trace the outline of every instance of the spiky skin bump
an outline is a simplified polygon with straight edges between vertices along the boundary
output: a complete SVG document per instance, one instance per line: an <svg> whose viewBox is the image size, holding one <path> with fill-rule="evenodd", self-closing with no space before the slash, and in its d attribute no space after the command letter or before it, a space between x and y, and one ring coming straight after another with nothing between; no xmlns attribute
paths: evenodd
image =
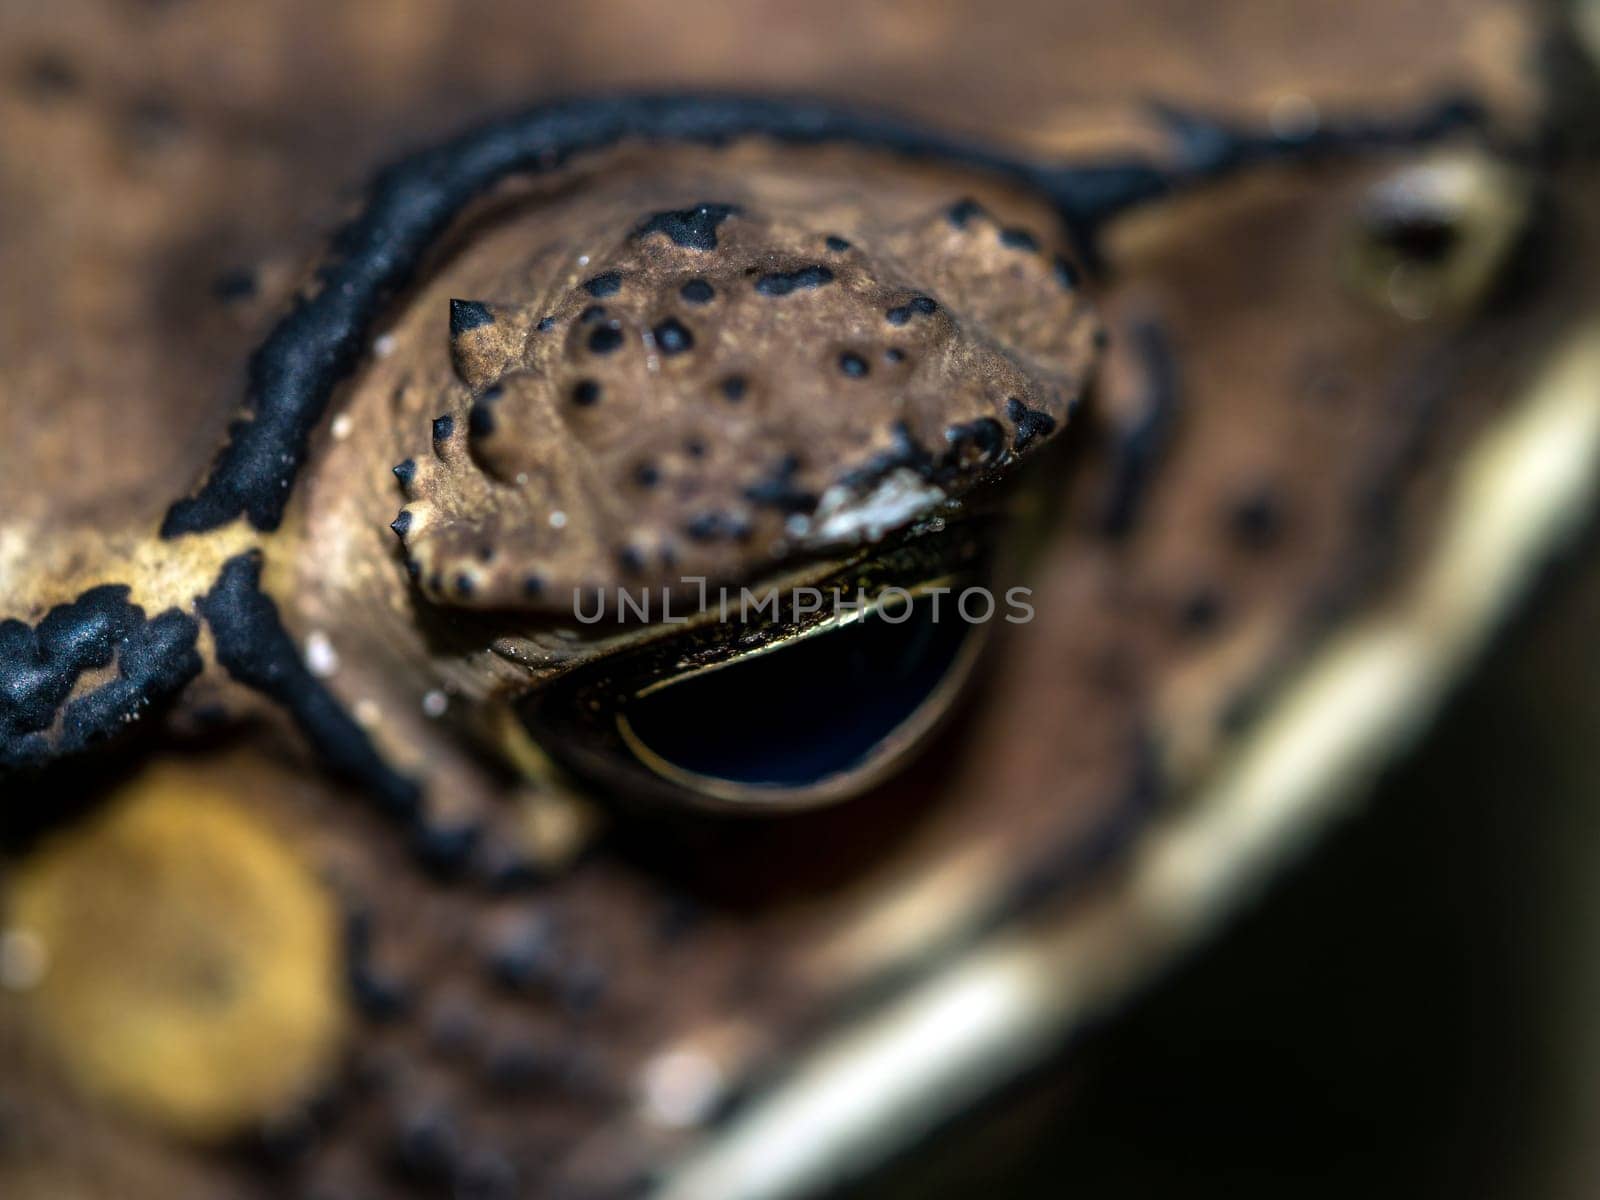
<svg viewBox="0 0 1600 1200"><path fill-rule="evenodd" d="M1063 283L1049 211L997 189L958 226L947 219L950 206L983 181L961 173L912 172L858 152L792 152L780 158L754 144L731 151L639 151L574 193L521 206L418 295L399 330L404 355L390 365L425 418L401 432L394 461L411 460L390 513L416 583L433 602L479 607L569 608L574 588L669 584L689 576L728 581L765 574L791 557L874 540L1001 474L1063 427L1093 368L1097 322L1083 296ZM1014 235L1021 223L1037 232L1029 245Z"/></svg>

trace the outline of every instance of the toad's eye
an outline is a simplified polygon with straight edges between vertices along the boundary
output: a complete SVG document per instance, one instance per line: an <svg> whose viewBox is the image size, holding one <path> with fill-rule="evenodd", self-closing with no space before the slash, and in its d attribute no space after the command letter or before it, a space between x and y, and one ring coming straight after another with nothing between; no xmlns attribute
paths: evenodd
<svg viewBox="0 0 1600 1200"><path fill-rule="evenodd" d="M1532 201L1526 180L1512 168L1478 154L1456 153L1409 166L1381 181L1367 193L1346 246L1344 269L1350 286L1373 303L1410 321L1465 313L1486 299L1504 272L1526 228Z"/></svg>
<svg viewBox="0 0 1600 1200"><path fill-rule="evenodd" d="M955 617L947 603L944 621L933 620L931 602L924 598L907 613L871 614L861 621L662 686L636 697L615 714L620 733L636 759L658 777L699 794L734 801L796 806L862 790L922 739L947 710L971 664L982 630Z"/></svg>
<svg viewBox="0 0 1600 1200"><path fill-rule="evenodd" d="M998 611L989 601L992 558L983 518L962 517L955 526L913 534L881 562L863 558L813 586L757 594L745 591L729 603L728 620L701 620L671 635L594 659L525 697L517 707L527 731L554 757L621 798L646 796L744 812L777 812L832 802L861 793L904 764L952 712ZM856 608L835 608L827 600L836 589L855 596ZM801 617L795 607L804 597L812 610ZM748 595L761 610L742 608Z"/></svg>

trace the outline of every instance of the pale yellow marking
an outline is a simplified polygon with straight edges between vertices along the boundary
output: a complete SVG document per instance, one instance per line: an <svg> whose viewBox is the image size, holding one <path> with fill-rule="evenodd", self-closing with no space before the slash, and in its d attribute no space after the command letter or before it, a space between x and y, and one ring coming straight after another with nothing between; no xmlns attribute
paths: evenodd
<svg viewBox="0 0 1600 1200"><path fill-rule="evenodd" d="M17 868L0 893L0 932L9 946L30 945L37 969L16 996L29 1028L80 1089L187 1139L215 1140L282 1112L316 1088L333 1068L343 1025L340 922L330 895L285 841L214 782L204 782L189 769L168 765L150 771L116 795L100 813L49 842Z"/></svg>
<svg viewBox="0 0 1600 1200"><path fill-rule="evenodd" d="M0 616L34 620L54 605L70 602L89 588L105 584L124 584L130 588L130 600L151 615L174 607L190 613L196 597L209 591L226 560L263 544L263 535L242 520L201 535L162 540L151 530L105 532L86 528L34 528L23 524L0 527Z"/></svg>

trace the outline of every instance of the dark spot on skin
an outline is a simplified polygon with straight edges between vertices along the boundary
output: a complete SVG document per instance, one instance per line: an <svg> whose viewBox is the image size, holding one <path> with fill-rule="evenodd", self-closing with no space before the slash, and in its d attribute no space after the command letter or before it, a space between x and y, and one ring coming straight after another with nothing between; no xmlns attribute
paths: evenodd
<svg viewBox="0 0 1600 1200"><path fill-rule="evenodd" d="M965 470L993 463L1005 450L1005 431L995 418L983 417L967 423L952 425L944 431L948 449L940 464L948 469Z"/></svg>
<svg viewBox="0 0 1600 1200"><path fill-rule="evenodd" d="M441 443L450 439L454 431L454 423L453 416L446 414L434 419L432 423L432 438L435 443Z"/></svg>
<svg viewBox="0 0 1600 1200"><path fill-rule="evenodd" d="M630 546L617 551L617 562L623 572L632 575L637 575L645 569L645 557L637 548Z"/></svg>
<svg viewBox="0 0 1600 1200"><path fill-rule="evenodd" d="M415 464L413 459L407 459L392 468L392 473L402 485L409 485L415 477Z"/></svg>
<svg viewBox="0 0 1600 1200"><path fill-rule="evenodd" d="M831 269L820 265L811 265L788 272L776 272L763 275L756 280L755 291L768 296L785 296L802 289L814 289L832 282L835 277Z"/></svg>
<svg viewBox="0 0 1600 1200"><path fill-rule="evenodd" d="M556 322L554 316L544 316L538 323L537 328L539 332L549 332L555 328Z"/></svg>
<svg viewBox="0 0 1600 1200"><path fill-rule="evenodd" d="M731 515L712 511L697 514L684 525L684 533L692 540L698 542L707 542L721 539L740 540L748 536L750 531L748 523Z"/></svg>
<svg viewBox="0 0 1600 1200"><path fill-rule="evenodd" d="M639 486L647 489L655 487L660 482L660 473L656 466L650 463L642 463L637 465L634 471L634 479Z"/></svg>
<svg viewBox="0 0 1600 1200"><path fill-rule="evenodd" d="M485 843L483 851L478 860L478 874L484 884L493 892L502 894L526 889L545 881L548 874L537 861L517 848L500 842L490 841Z"/></svg>
<svg viewBox="0 0 1600 1200"><path fill-rule="evenodd" d="M545 585L542 577L535 574L525 576L522 586L523 595L530 599L539 597L544 591Z"/></svg>
<svg viewBox="0 0 1600 1200"><path fill-rule="evenodd" d="M1194 589L1183 601L1178 612L1179 628L1187 634L1198 636L1208 634L1217 628L1221 621L1224 607L1220 594L1213 587L1204 586Z"/></svg>
<svg viewBox="0 0 1600 1200"><path fill-rule="evenodd" d="M579 314L579 323L589 325L596 324L606 321L608 314L607 309L601 305L589 305Z"/></svg>
<svg viewBox="0 0 1600 1200"><path fill-rule="evenodd" d="M484 1065L485 1081L492 1090L503 1095L525 1095L548 1083L554 1071L551 1056L529 1039L520 1039L496 1046L491 1050Z"/></svg>
<svg viewBox="0 0 1600 1200"><path fill-rule="evenodd" d="M690 439L684 443L684 450L689 457L698 459L704 457L706 453L706 447L705 443L697 439Z"/></svg>
<svg viewBox="0 0 1600 1200"><path fill-rule="evenodd" d="M447 824L435 824L419 821L412 826L410 842L412 850L422 864L431 872L439 876L451 876L459 874L468 863L482 835L482 829L478 824L469 822L454 822Z"/></svg>
<svg viewBox="0 0 1600 1200"><path fill-rule="evenodd" d="M390 527L399 537L404 537L410 529L413 517L409 510L402 509L391 523Z"/></svg>
<svg viewBox="0 0 1600 1200"><path fill-rule="evenodd" d="M494 316L487 306L480 302L468 300L451 299L449 303L449 331L452 339L465 333L494 323Z"/></svg>
<svg viewBox="0 0 1600 1200"><path fill-rule="evenodd" d="M1047 437L1057 428L1055 420L1042 410L1030 408L1016 396L1007 399L1006 415L1013 424L1015 431L1013 446L1017 453L1025 452L1036 438Z"/></svg>
<svg viewBox="0 0 1600 1200"><path fill-rule="evenodd" d="M829 235L826 239L826 246L829 251L836 253L841 253L851 249L851 243L845 239L836 235Z"/></svg>
<svg viewBox="0 0 1600 1200"><path fill-rule="evenodd" d="M588 340L588 349L598 355L606 355L620 347L624 339L620 325L613 323L595 328L591 333Z"/></svg>
<svg viewBox="0 0 1600 1200"><path fill-rule="evenodd" d="M963 198L951 206L946 213L947 220L958 229L964 229L973 218L983 214L985 210L978 202L970 198Z"/></svg>
<svg viewBox="0 0 1600 1200"><path fill-rule="evenodd" d="M583 286L591 297L600 298L612 296L620 292L622 284L621 272L613 270L599 274L586 281Z"/></svg>
<svg viewBox="0 0 1600 1200"><path fill-rule="evenodd" d="M496 549L491 545L485 545L479 548L478 557L480 562L487 563L491 562L496 556Z"/></svg>
<svg viewBox="0 0 1600 1200"><path fill-rule="evenodd" d="M884 358L887 363L894 364L898 363L904 360L905 356L905 352L895 347L889 347L884 354Z"/></svg>
<svg viewBox="0 0 1600 1200"><path fill-rule="evenodd" d="M1031 252L1037 252L1039 248L1038 240L1032 233L1024 229L1014 227L1003 229L999 232L999 240L1005 247Z"/></svg>
<svg viewBox="0 0 1600 1200"><path fill-rule="evenodd" d="M478 1043L481 1035L480 1016L469 1003L459 1000L447 1000L438 1004L427 1017L426 1030L430 1048L451 1057L468 1054Z"/></svg>
<svg viewBox="0 0 1600 1200"><path fill-rule="evenodd" d="M395 1135L393 1152L395 1167L400 1174L414 1184L436 1186L450 1183L458 1173L461 1152L460 1135L453 1119L446 1110L430 1108L410 1115L402 1121Z"/></svg>
<svg viewBox="0 0 1600 1200"><path fill-rule="evenodd" d="M454 582L456 592L463 598L469 598L475 593L475 585L471 576L463 572L456 575Z"/></svg>
<svg viewBox="0 0 1600 1200"><path fill-rule="evenodd" d="M1277 489L1269 484L1260 484L1232 501L1227 514L1227 526L1234 541L1243 548L1254 551L1269 550L1280 541L1285 525L1284 504Z"/></svg>
<svg viewBox="0 0 1600 1200"><path fill-rule="evenodd" d="M247 267L236 267L223 272L214 278L211 287L212 295L224 303L235 303L253 298L258 292L258 282L255 272Z"/></svg>
<svg viewBox="0 0 1600 1200"><path fill-rule="evenodd" d="M855 352L845 351L840 354L838 361L839 368L847 377L859 379L865 377L869 371L869 367L865 359Z"/></svg>
<svg viewBox="0 0 1600 1200"><path fill-rule="evenodd" d="M499 935L489 947L485 964L490 976L503 987L520 991L536 985L553 974L556 955L549 928L544 921L530 917L518 921Z"/></svg>
<svg viewBox="0 0 1600 1200"><path fill-rule="evenodd" d="M703 251L714 250L717 246L717 228L726 219L740 211L737 206L729 204L703 202L690 209L658 212L645 219L634 231L634 237L640 237L654 233L663 233L677 246Z"/></svg>
<svg viewBox="0 0 1600 1200"><path fill-rule="evenodd" d="M573 389L571 396L573 404L582 407L593 406L601 397L602 391L600 386L596 381L585 379L577 382Z"/></svg>
<svg viewBox="0 0 1600 1200"><path fill-rule="evenodd" d="M33 55L23 67L20 81L22 92L35 101L54 101L72 94L80 88L81 82L77 72L69 60L56 52L44 52Z"/></svg>
<svg viewBox="0 0 1600 1200"><path fill-rule="evenodd" d="M1080 274L1075 266L1068 260L1058 255L1053 260L1052 267L1054 276L1059 284L1064 290L1071 291L1077 290L1081 282Z"/></svg>
<svg viewBox="0 0 1600 1200"><path fill-rule="evenodd" d="M344 926L344 961L346 985L357 1009L365 1019L377 1023L392 1021L405 1013L410 1003L410 996L400 981L376 965L372 957L373 925L370 915L364 912L352 911L346 915Z"/></svg>
<svg viewBox="0 0 1600 1200"><path fill-rule="evenodd" d="M721 390L725 398L730 402L736 403L742 401L747 391L747 380L741 376L730 376L722 381Z"/></svg>
<svg viewBox="0 0 1600 1200"><path fill-rule="evenodd" d="M668 317L653 327L652 334L657 345L664 356L672 356L688 351L694 344L694 338L690 330L675 317Z"/></svg>
<svg viewBox="0 0 1600 1200"><path fill-rule="evenodd" d="M1104 350L1108 348L1110 344L1110 333L1103 327L1096 329L1093 336L1093 345L1098 350Z"/></svg>
<svg viewBox="0 0 1600 1200"><path fill-rule="evenodd" d="M697 278L685 282L680 289L680 295L685 301L695 304L703 304L708 303L714 298L715 292L713 287L706 280Z"/></svg>
<svg viewBox="0 0 1600 1200"><path fill-rule="evenodd" d="M412 998L404 984L391 974L378 968L370 959L370 920L363 914L351 914L346 923L345 975L347 988L356 1009L364 1019L377 1024L391 1022L403 1016L410 1007Z"/></svg>
<svg viewBox="0 0 1600 1200"><path fill-rule="evenodd" d="M489 436L496 429L491 398L485 396L476 401L469 411L468 431L470 437L479 438Z"/></svg>
<svg viewBox="0 0 1600 1200"><path fill-rule="evenodd" d="M753 503L788 513L812 512L819 501L816 494L801 489L794 484L794 477L800 466L799 458L791 454L778 461L765 478L746 488L743 495Z"/></svg>
<svg viewBox="0 0 1600 1200"><path fill-rule="evenodd" d="M916 296L902 305L888 309L885 314L887 320L894 325L901 326L908 323L913 314L930 315L938 311L938 303L929 296Z"/></svg>

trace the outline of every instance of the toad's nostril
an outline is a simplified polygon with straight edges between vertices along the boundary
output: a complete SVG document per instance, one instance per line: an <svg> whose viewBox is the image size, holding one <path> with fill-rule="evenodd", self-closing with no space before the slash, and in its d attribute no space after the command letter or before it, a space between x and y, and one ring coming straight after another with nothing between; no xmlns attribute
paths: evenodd
<svg viewBox="0 0 1600 1200"><path fill-rule="evenodd" d="M1534 208L1530 187L1521 173L1480 153L1449 152L1406 167L1383 179L1367 193L1346 245L1343 264L1345 278L1352 288L1385 309L1411 321L1465 312L1486 298L1514 258Z"/></svg>

